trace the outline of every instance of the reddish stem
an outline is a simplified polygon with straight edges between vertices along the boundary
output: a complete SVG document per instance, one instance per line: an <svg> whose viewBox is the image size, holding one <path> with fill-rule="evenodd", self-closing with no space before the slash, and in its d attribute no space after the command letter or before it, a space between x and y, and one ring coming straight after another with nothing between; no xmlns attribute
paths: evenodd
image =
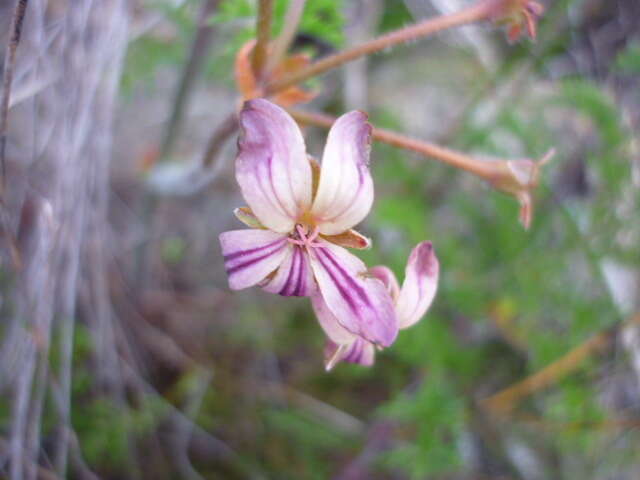
<svg viewBox="0 0 640 480"><path fill-rule="evenodd" d="M446 29L479 21L489 18L495 11L496 4L501 0L482 0L462 10L448 15L439 16L387 34L362 44L345 50L317 61L305 68L286 77L269 82L266 86L266 96L321 74L357 58L377 52L393 46L433 34Z"/></svg>

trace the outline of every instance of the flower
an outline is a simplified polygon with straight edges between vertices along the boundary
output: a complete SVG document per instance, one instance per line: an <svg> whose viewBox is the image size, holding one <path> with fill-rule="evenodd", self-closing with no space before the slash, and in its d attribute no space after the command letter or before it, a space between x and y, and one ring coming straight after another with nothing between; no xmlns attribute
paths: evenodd
<svg viewBox="0 0 640 480"><path fill-rule="evenodd" d="M512 43L516 41L523 35L523 27L531 39L535 40L537 33L537 22L544 12L545 8L540 2L533 0L502 0L497 3L496 10L493 15L495 22L506 27L508 41Z"/></svg>
<svg viewBox="0 0 640 480"><path fill-rule="evenodd" d="M393 272L385 266L377 266L369 270L370 275L382 281L393 300L397 316L398 328L405 329L417 323L424 315L429 308L436 294L439 274L439 264L431 242L426 241L417 245L411 253L405 271L405 278L401 289ZM369 366L373 364L375 353L375 345L345 329L340 320L327 305L321 295L312 295L312 304L320 324L329 338L325 350L325 368L330 371L339 361L344 361Z"/></svg>
<svg viewBox="0 0 640 480"><path fill-rule="evenodd" d="M507 160L492 162L491 174L485 177L491 183L493 187L505 193L513 195L518 201L520 205L519 219L525 230L529 230L533 215L533 202L532 193L539 184L540 169L550 161L555 154L555 149L551 148L539 161L528 159Z"/></svg>
<svg viewBox="0 0 640 480"><path fill-rule="evenodd" d="M357 111L346 113L335 122L328 135L321 166L308 158L302 134L293 119L280 107L264 99L246 101L239 117L241 133L236 161L236 178L249 207L236 210L236 217L252 228L225 232L219 236L230 287L235 290L259 285L266 291L286 296L319 296L345 330L375 345L388 346L395 340L398 329L396 315L391 297L382 281L368 274L365 264L342 246L366 248L370 241L351 229L369 213L373 200L373 184L368 167L370 147L371 128L364 113Z"/></svg>

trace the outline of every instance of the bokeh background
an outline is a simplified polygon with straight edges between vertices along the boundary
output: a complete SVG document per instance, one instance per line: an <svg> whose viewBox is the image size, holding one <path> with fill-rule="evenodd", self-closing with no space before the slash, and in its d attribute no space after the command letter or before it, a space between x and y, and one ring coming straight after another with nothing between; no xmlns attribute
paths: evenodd
<svg viewBox="0 0 640 480"><path fill-rule="evenodd" d="M509 45L501 31L488 24L448 32L378 54L309 83L320 95L304 108L336 115L351 109L367 110L373 123L482 157L538 158L555 146L556 158L543 170L532 228L525 232L517 222L518 204L470 174L377 142L371 151L377 201L360 230L373 239L374 248L361 254L368 265L387 264L401 277L410 250L419 240L432 239L442 268L439 292L429 315L378 356L372 369L345 364L326 374L322 362L324 336L306 299L283 298L256 290L229 292L216 236L239 225L231 210L244 204L233 176L236 132L223 135L216 156L202 164L211 134L240 106L233 79L234 54L255 33L255 0L30 0L15 69L7 151L7 185L2 210L4 230L0 338L0 478L211 479L640 479L640 330L633 319L640 306L640 3L636 0L550 0L536 40ZM318 57L419 20L464 7L465 0L309 0L294 47ZM0 1L0 39L6 44L14 1ZM308 149L319 157L327 132L307 127ZM276 0L274 34L280 30L288 1ZM11 241L11 231L23 266L17 270L8 251ZM493 403L486 400L514 384L520 390Z"/></svg>

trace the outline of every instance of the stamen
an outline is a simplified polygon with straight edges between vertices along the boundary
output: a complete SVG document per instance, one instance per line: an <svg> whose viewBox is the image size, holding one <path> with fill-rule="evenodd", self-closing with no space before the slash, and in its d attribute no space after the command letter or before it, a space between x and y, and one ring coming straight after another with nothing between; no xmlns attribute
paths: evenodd
<svg viewBox="0 0 640 480"><path fill-rule="evenodd" d="M297 224L296 227L296 229L302 241L306 242L307 239L306 234L307 233L304 228L301 224Z"/></svg>
<svg viewBox="0 0 640 480"><path fill-rule="evenodd" d="M313 241L319 236L319 227L315 227L310 233L308 228L301 224L297 224L295 228L299 238L293 238L289 237L288 240L291 243L300 246L310 248L316 247L320 247L321 243Z"/></svg>
<svg viewBox="0 0 640 480"><path fill-rule="evenodd" d="M318 237L319 233L319 227L317 226L316 225L308 238L308 241L310 244Z"/></svg>

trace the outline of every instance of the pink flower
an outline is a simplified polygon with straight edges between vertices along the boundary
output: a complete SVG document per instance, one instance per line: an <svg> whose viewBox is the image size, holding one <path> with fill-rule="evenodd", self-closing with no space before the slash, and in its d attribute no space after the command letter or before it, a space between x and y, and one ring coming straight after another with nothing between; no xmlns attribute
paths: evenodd
<svg viewBox="0 0 640 480"><path fill-rule="evenodd" d="M424 315L430 306L436 294L439 272L439 264L431 242L422 242L414 248L409 258L405 271L405 278L401 289L393 272L385 266L378 266L369 270L370 275L382 281L394 302L399 329L405 329L417 323ZM356 335L344 328L340 319L328 306L321 295L312 295L312 304L322 327L329 338L325 350L325 366L328 371L341 361L345 361L369 366L373 364L375 353L375 345L363 338Z"/></svg>
<svg viewBox="0 0 640 480"><path fill-rule="evenodd" d="M367 273L366 265L341 246L365 248L370 244L366 238L351 229L367 216L373 201L373 184L368 167L371 131L366 114L358 111L349 112L339 118L330 130L322 159L322 167L308 157L302 135L294 120L280 107L264 99L255 99L246 102L240 116L241 135L236 163L236 178L249 208L236 209L236 217L252 228L221 233L220 240L230 287L235 290L258 285L267 291L286 296L312 296L322 299L323 304L344 330L370 344L388 346L397 338L398 322L392 300L383 282Z"/></svg>

